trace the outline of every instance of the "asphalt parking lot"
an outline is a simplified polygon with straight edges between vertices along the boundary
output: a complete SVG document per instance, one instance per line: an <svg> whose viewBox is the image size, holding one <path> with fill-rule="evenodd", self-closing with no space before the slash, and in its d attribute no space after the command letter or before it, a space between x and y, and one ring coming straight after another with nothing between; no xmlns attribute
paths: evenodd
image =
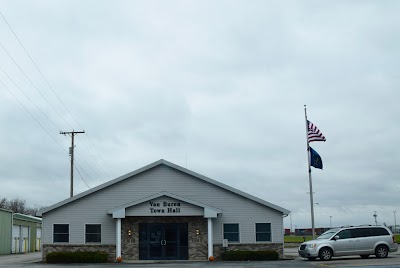
<svg viewBox="0 0 400 268"><path fill-rule="evenodd" d="M264 261L256 262L199 262L177 261L138 262L124 263L89 264L57 264L57 265L41 263L41 252L33 253L6 255L0 256L0 267L22 267L45 268L82 267L88 268L103 267L138 267L153 268L164 267L168 268L199 267L203 267L224 268L228 267L259 268L263 267L268 268L309 268L307 267L322 268L330 267L333 268L348 268L352 267L377 268L391 268L400 267L400 251L390 254L388 258L382 259L378 259L372 256L368 259L362 259L358 256L334 258L330 261L309 261L298 256L297 252L297 248L285 248L285 254L286 260L263 262Z"/></svg>

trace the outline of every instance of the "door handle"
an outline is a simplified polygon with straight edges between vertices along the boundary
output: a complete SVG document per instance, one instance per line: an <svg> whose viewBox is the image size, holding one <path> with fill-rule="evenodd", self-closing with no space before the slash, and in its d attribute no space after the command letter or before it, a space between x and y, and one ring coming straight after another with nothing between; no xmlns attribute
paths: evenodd
<svg viewBox="0 0 400 268"><path fill-rule="evenodd" d="M166 245L166 240L161 240L161 245L164 246Z"/></svg>

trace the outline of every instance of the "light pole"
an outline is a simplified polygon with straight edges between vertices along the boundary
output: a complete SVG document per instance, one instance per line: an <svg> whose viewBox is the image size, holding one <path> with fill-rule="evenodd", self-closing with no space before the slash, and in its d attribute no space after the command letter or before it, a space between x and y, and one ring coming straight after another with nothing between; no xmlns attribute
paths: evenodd
<svg viewBox="0 0 400 268"><path fill-rule="evenodd" d="M330 216L330 228L332 228L332 216Z"/></svg>
<svg viewBox="0 0 400 268"><path fill-rule="evenodd" d="M396 228L396 215L397 211L393 211L394 215L394 232L395 234L397 229Z"/></svg>
<svg viewBox="0 0 400 268"><path fill-rule="evenodd" d="M292 232L292 213L290 213L290 235Z"/></svg>
<svg viewBox="0 0 400 268"><path fill-rule="evenodd" d="M378 225L377 222L377 211L374 211L374 215L373 216L375 219L375 224Z"/></svg>

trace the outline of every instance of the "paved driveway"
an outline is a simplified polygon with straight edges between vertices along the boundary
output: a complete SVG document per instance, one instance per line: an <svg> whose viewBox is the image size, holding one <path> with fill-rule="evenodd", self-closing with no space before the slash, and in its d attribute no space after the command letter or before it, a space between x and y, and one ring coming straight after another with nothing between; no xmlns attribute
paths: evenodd
<svg viewBox="0 0 400 268"><path fill-rule="evenodd" d="M149 262L123 263L117 264L113 263L97 264L58 264L56 265L40 263L41 259L41 253L14 254L12 255L0 255L0 267L17 267L48 268L59 268L76 267L93 268L102 267L106 268L111 267L132 267L157 268L161 267L170 268L200 267L221 268L233 267L242 268L320 268L324 267L341 268L357 267L372 268L391 268L400 267L400 252L391 253L388 258L382 259L378 259L372 256L368 259L362 259L358 256L334 258L330 261L309 261L298 256L297 252L297 248L285 248L285 256L290 260L286 260L263 262L199 262L177 261Z"/></svg>
<svg viewBox="0 0 400 268"><path fill-rule="evenodd" d="M30 253L20 254L0 255L0 266L2 267L6 267L14 265L30 264L41 261L41 252L34 252Z"/></svg>

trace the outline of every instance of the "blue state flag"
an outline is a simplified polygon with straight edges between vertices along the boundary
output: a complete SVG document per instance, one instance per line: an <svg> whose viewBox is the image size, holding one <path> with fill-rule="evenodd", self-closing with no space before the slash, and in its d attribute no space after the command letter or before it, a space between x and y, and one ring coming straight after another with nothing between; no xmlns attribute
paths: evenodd
<svg viewBox="0 0 400 268"><path fill-rule="evenodd" d="M322 160L320 156L315 150L310 147L309 146L310 150L310 165L314 167L319 169L323 169L323 165Z"/></svg>

